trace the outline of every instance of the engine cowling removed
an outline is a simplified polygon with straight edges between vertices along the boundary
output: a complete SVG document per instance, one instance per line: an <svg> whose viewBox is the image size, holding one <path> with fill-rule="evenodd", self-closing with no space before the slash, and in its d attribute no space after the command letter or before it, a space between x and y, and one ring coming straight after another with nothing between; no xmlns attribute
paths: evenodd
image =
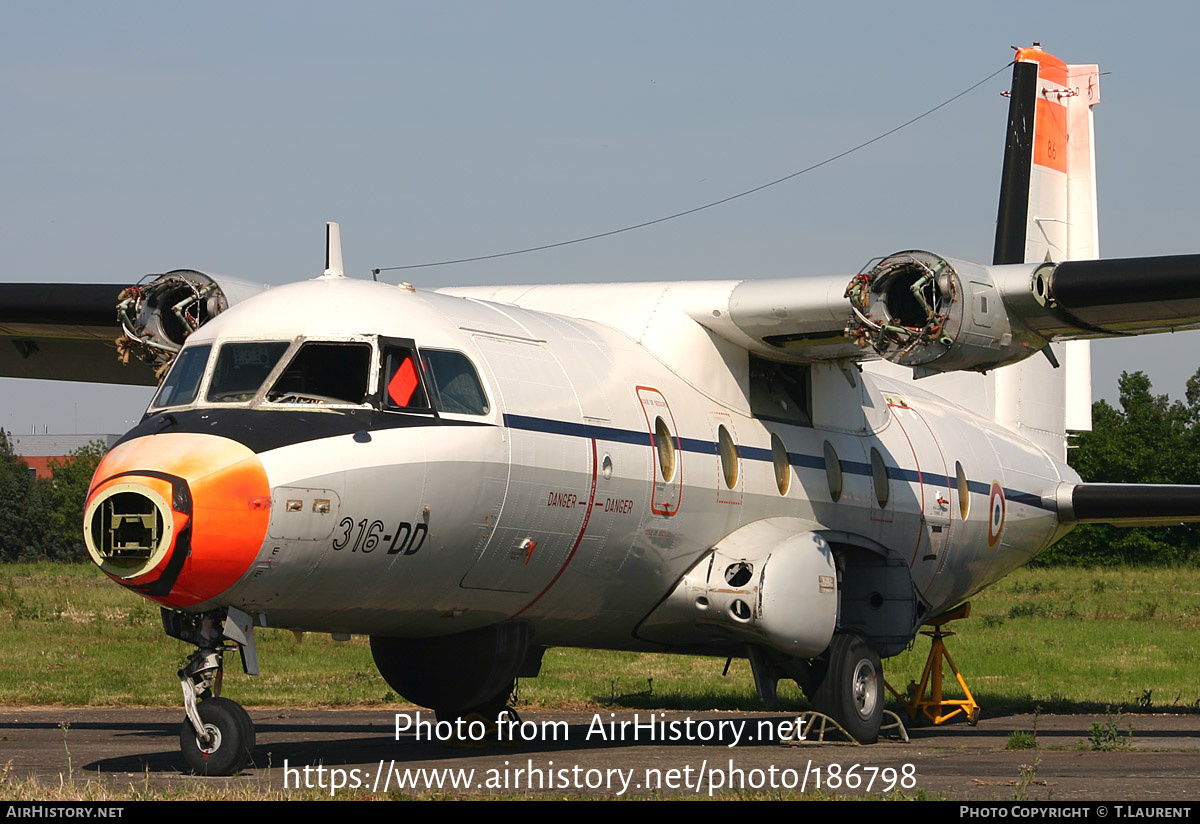
<svg viewBox="0 0 1200 824"><path fill-rule="evenodd" d="M181 269L171 271L124 290L119 297L117 312L123 335L116 341L121 358L126 362L135 357L163 373L190 334L214 317L240 301L261 291L264 287L227 277L207 274L196 270Z"/></svg>
<svg viewBox="0 0 1200 824"><path fill-rule="evenodd" d="M953 261L932 253L914 250L893 254L853 278L846 290L853 312L844 334L864 348L871 348L888 361L913 368L918 377L929 373L962 370L984 371L1023 360L1043 348L1047 342L1022 327L1015 327L988 268L963 261Z"/></svg>

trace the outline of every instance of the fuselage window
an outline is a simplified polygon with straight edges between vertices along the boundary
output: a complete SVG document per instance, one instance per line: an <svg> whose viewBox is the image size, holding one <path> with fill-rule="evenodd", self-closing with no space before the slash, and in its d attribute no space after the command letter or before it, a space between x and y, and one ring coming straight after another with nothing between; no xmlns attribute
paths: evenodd
<svg viewBox="0 0 1200 824"><path fill-rule="evenodd" d="M384 351L384 371L382 376L383 398L383 408L390 410L399 410L428 412L430 408L421 376L418 362L414 350L406 347L386 347Z"/></svg>
<svg viewBox="0 0 1200 824"><path fill-rule="evenodd" d="M193 402L197 395L211 349L211 345L185 347L178 356L151 405L156 408L185 405Z"/></svg>
<svg viewBox="0 0 1200 824"><path fill-rule="evenodd" d="M829 441L825 441L823 449L826 474L829 491L832 501L837 502L841 497L843 490L843 475L839 457L834 447Z"/></svg>
<svg viewBox="0 0 1200 824"><path fill-rule="evenodd" d="M810 369L807 365L782 363L768 360L749 354L749 382L751 411L755 417L811 427L811 384Z"/></svg>
<svg viewBox="0 0 1200 824"><path fill-rule="evenodd" d="M433 390L435 404L440 411L453 414L484 415L489 414L490 406L475 368L469 359L460 352L422 349L421 353Z"/></svg>
<svg viewBox="0 0 1200 824"><path fill-rule="evenodd" d="M718 429L719 455L724 483L728 489L734 489L737 484L739 472L738 467L738 454L736 445L726 427L722 424Z"/></svg>
<svg viewBox="0 0 1200 824"><path fill-rule="evenodd" d="M968 480L964 469L960 461L955 461L957 492L958 492L960 512L963 519L967 519L970 508L970 496Z"/></svg>
<svg viewBox="0 0 1200 824"><path fill-rule="evenodd" d="M791 471L789 457L783 442L777 434L771 433L771 445L772 459L777 487L781 495L786 495L790 487Z"/></svg>
<svg viewBox="0 0 1200 824"><path fill-rule="evenodd" d="M288 342L237 342L221 345L207 393L207 400L211 402L228 403L248 402L256 395L266 378L289 346Z"/></svg>
<svg viewBox="0 0 1200 824"><path fill-rule="evenodd" d="M890 496L889 480L886 466L881 454L873 447L871 453L871 471L874 490L880 508L886 508Z"/></svg>
<svg viewBox="0 0 1200 824"><path fill-rule="evenodd" d="M669 427L661 417L657 417L655 423L655 444L658 456L659 470L663 480L669 482L673 479L675 472L675 444Z"/></svg>
<svg viewBox="0 0 1200 824"><path fill-rule="evenodd" d="M267 400L274 403L317 404L362 404L366 395L372 347L364 343L336 343L311 341L304 344L268 393Z"/></svg>

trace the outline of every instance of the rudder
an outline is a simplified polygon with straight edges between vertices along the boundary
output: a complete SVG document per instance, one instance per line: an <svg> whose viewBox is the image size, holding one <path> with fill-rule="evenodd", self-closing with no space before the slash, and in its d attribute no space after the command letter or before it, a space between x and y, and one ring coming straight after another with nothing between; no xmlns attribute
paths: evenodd
<svg viewBox="0 0 1200 824"><path fill-rule="evenodd" d="M1015 59L993 264L1092 259L1099 257L1093 120L1092 107L1099 102L1099 71L1097 65L1068 65L1035 45L1018 51ZM995 419L1065 462L1067 430L1091 429L1090 343L1084 340L1052 345L1052 352L1062 368L1055 369L1048 359L1033 359L995 371Z"/></svg>

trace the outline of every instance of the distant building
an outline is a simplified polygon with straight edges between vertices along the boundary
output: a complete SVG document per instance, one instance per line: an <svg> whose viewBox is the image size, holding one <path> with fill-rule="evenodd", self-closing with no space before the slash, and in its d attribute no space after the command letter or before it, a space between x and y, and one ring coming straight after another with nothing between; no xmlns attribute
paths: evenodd
<svg viewBox="0 0 1200 824"><path fill-rule="evenodd" d="M95 441L102 442L107 448L111 448L121 436L117 434L86 434L74 435L38 434L26 435L10 434L9 438L16 455L22 458L38 478L49 478L53 475L49 465L51 461L62 462L71 453Z"/></svg>

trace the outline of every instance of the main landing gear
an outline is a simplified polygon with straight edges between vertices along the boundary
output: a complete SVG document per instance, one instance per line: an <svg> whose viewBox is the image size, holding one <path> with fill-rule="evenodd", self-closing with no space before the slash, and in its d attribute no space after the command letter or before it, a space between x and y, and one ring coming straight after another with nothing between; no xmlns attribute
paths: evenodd
<svg viewBox="0 0 1200 824"><path fill-rule="evenodd" d="M829 649L824 675L808 694L814 709L835 719L859 743L873 743L877 740L882 723L884 706L884 686L881 661L877 652L861 636L848 632L838 632L834 636Z"/></svg>
<svg viewBox="0 0 1200 824"><path fill-rule="evenodd" d="M234 649L240 650L244 669L250 675L258 673L250 619L235 609L219 610L198 614L176 612L164 608L161 612L166 634L197 646L178 673L182 689L186 716L180 730L180 749L191 772L203 775L231 775L241 770L250 762L255 744L254 727L248 713L234 701L219 697L222 679L224 654Z"/></svg>
<svg viewBox="0 0 1200 824"><path fill-rule="evenodd" d="M528 621L518 620L478 628L454 635L420 639L370 636L370 644L373 658L383 678L396 693L415 704L433 709L439 721L452 721L473 716L493 729L503 713L515 714L508 702L516 677L534 677L540 667L542 649L532 645L533 627Z"/></svg>
<svg viewBox="0 0 1200 824"><path fill-rule="evenodd" d="M807 661L773 655L762 647L749 647L749 657L760 699L768 706L774 704L778 681L784 677L793 678L804 692L815 711L830 717L857 742L867 744L876 742L883 722L884 706L884 689L883 672L879 654L865 638L853 632L836 632L827 651L820 657Z"/></svg>

